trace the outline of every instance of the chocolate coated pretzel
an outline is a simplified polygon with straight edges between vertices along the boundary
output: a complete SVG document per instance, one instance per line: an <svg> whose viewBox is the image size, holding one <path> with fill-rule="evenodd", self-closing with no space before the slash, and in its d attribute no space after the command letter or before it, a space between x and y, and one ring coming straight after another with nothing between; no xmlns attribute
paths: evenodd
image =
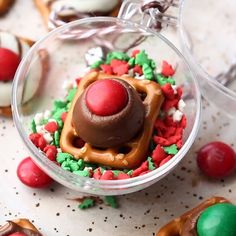
<svg viewBox="0 0 236 236"><path fill-rule="evenodd" d="M61 135L60 142L60 146L63 152L69 153L77 159L82 159L87 162L97 163L99 164L117 168L133 168L138 166L145 158L147 154L151 137L153 131L154 123L159 113L160 108L163 101L163 97L160 86L155 82L144 80L139 80L129 77L108 75L100 72L91 72L82 79L80 83L65 122ZM108 78L117 78L125 81L135 88L137 92L147 94L143 102L146 111L144 124L142 132L121 147L113 148L102 150L96 148L87 143L81 148L74 146L75 140L79 138L72 125L72 116L75 104L78 98L89 85L97 80ZM128 150L123 152L120 150Z"/></svg>

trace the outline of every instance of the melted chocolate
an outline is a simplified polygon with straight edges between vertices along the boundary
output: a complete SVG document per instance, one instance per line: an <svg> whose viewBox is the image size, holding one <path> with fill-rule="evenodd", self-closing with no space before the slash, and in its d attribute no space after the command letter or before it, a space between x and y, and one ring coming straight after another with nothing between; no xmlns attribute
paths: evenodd
<svg viewBox="0 0 236 236"><path fill-rule="evenodd" d="M34 231L30 229L24 228L17 224L11 221L8 221L4 226L0 227L0 236L7 236L9 235L17 232L25 234L27 236L42 236L42 234L38 232Z"/></svg>

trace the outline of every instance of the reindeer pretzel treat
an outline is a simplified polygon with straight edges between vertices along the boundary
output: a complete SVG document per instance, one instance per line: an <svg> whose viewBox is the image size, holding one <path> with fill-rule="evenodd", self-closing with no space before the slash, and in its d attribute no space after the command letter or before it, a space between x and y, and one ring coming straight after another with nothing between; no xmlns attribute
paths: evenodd
<svg viewBox="0 0 236 236"><path fill-rule="evenodd" d="M0 0L0 16L6 14L11 7L15 1L16 0Z"/></svg>
<svg viewBox="0 0 236 236"><path fill-rule="evenodd" d="M90 53L99 50L98 48L89 50L90 55L86 59L90 69L82 78L76 79L76 83L70 82L64 82L67 94L64 100L56 100L51 111L47 111L36 114L32 122L32 132L29 137L34 144L51 160L58 162L63 169L72 172L77 175L106 180L125 179L142 175L156 169L170 160L182 146L182 138L184 129L186 125L186 118L183 112L185 104L181 98L183 90L175 85L174 77L175 69L164 60L158 74L155 62L149 58L145 51L135 50L129 55L123 52L109 52L106 56L100 57L96 60L90 56L94 56Z"/></svg>
<svg viewBox="0 0 236 236"><path fill-rule="evenodd" d="M232 204L226 199L222 197L212 197L186 213L170 222L159 230L156 236L218 236L216 235L227 236L236 235L236 206Z"/></svg>
<svg viewBox="0 0 236 236"><path fill-rule="evenodd" d="M42 235L31 222L27 219L18 219L10 221L9 222L8 220L6 224L0 227L0 236L42 236Z"/></svg>
<svg viewBox="0 0 236 236"><path fill-rule="evenodd" d="M7 32L0 31L0 69L1 67L0 76L0 115L11 116L11 108L10 106L11 102L11 98L12 82L17 68L21 60L26 54L34 42L28 39L18 37L14 35ZM27 102L29 100L34 96L38 89L40 85L42 79L45 75L47 71L48 64L47 63L47 53L43 49L38 52L40 60L35 63L28 76L27 82L24 89L24 95L23 102ZM35 78L32 80L29 78L33 76Z"/></svg>
<svg viewBox="0 0 236 236"><path fill-rule="evenodd" d="M86 1L82 0L34 0L36 5L41 13L47 26L53 28L58 26L64 23L67 23L71 21L80 19L85 17L98 16L117 16L121 5L121 0L99 0L101 1L93 0Z"/></svg>

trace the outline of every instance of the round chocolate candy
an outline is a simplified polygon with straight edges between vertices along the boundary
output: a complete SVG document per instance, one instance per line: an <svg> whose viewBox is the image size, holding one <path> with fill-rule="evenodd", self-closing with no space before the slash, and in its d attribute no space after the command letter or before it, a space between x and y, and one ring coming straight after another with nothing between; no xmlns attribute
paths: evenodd
<svg viewBox="0 0 236 236"><path fill-rule="evenodd" d="M236 206L233 205L229 203L219 203L205 209L201 214L197 222L197 230L198 236L234 236L236 235Z"/></svg>
<svg viewBox="0 0 236 236"><path fill-rule="evenodd" d="M46 174L34 163L30 157L27 157L21 161L17 169L17 175L19 179L21 182L29 187L36 188L42 188L46 187L54 181Z"/></svg>
<svg viewBox="0 0 236 236"><path fill-rule="evenodd" d="M117 79L103 79L95 82L90 85L77 100L74 108L72 122L78 136L95 147L102 148L107 148L121 145L132 139L141 129L144 122L145 112L145 108L139 95L133 87L123 80Z"/></svg>
<svg viewBox="0 0 236 236"><path fill-rule="evenodd" d="M20 62L20 57L14 52L6 48L0 48L0 81L6 81L13 80L15 73Z"/></svg>

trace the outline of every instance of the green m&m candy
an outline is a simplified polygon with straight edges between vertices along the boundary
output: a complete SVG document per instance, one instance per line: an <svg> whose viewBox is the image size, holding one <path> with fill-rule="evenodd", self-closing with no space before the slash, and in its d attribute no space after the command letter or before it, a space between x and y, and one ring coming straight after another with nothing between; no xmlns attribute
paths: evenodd
<svg viewBox="0 0 236 236"><path fill-rule="evenodd" d="M236 236L236 206L229 203L220 203L209 207L204 210L199 217L199 218L197 222L197 230L198 236Z"/></svg>

